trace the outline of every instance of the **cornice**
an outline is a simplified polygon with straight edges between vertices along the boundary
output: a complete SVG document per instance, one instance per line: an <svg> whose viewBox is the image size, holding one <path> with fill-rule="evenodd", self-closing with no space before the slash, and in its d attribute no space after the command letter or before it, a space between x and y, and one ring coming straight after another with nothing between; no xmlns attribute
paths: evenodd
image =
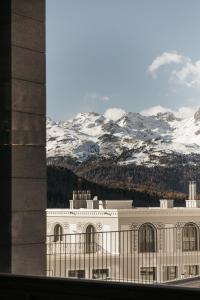
<svg viewBox="0 0 200 300"><path fill-rule="evenodd" d="M160 209L154 208L156 209L149 208L151 209L145 208L147 209L141 209L123 210L119 210L118 212L118 216L121 217L132 217L151 216L161 216L163 217L168 216L170 217L177 216L188 217L186 216L200 217L200 208L180 208Z"/></svg>
<svg viewBox="0 0 200 300"><path fill-rule="evenodd" d="M114 217L118 217L118 211L116 210L79 210L75 210L57 209L46 209L47 217L53 216L57 216L62 217L62 216L75 217L86 217L84 216L93 217L98 217L98 216L106 218Z"/></svg>
<svg viewBox="0 0 200 300"><path fill-rule="evenodd" d="M84 210L76 209L78 210L64 209L47 209L46 211L47 217L51 216L55 216L82 217L88 217L86 216L94 217L98 217L98 216L106 218L115 217L141 217L145 216L168 217L174 217L178 216L185 217L189 216L190 217L200 217L200 208L171 208L167 209L153 208L137 208L135 209L113 209L107 210L109 209L101 210Z"/></svg>

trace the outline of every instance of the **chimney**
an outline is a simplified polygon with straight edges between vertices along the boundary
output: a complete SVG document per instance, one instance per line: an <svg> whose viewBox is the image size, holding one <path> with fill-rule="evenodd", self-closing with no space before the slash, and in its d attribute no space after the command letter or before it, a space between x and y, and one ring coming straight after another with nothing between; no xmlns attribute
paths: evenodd
<svg viewBox="0 0 200 300"><path fill-rule="evenodd" d="M91 200L91 191L89 190L87 190L87 200Z"/></svg>
<svg viewBox="0 0 200 300"><path fill-rule="evenodd" d="M101 199L99 202L99 210L103 210L104 209L103 202Z"/></svg>
<svg viewBox="0 0 200 300"><path fill-rule="evenodd" d="M77 191L75 189L73 192L73 200L76 200L77 198Z"/></svg>
<svg viewBox="0 0 200 300"><path fill-rule="evenodd" d="M81 200L82 199L82 195L80 190L78 190L78 193L77 200Z"/></svg>
<svg viewBox="0 0 200 300"><path fill-rule="evenodd" d="M189 181L189 198L190 199L186 200L186 208L200 208L200 200L197 200L196 189L196 181Z"/></svg>
<svg viewBox="0 0 200 300"><path fill-rule="evenodd" d="M189 184L189 200L196 200L197 196L196 198L196 181L190 181Z"/></svg>
<svg viewBox="0 0 200 300"><path fill-rule="evenodd" d="M165 209L169 208L173 208L174 206L174 200L172 199L160 199L160 208Z"/></svg>

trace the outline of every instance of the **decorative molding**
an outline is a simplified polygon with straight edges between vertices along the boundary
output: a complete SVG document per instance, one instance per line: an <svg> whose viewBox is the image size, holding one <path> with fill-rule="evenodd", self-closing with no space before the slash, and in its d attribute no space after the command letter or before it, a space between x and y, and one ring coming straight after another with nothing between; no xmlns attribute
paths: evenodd
<svg viewBox="0 0 200 300"><path fill-rule="evenodd" d="M161 250L165 249L164 248L164 238L163 240L164 236L164 231L162 230L158 230L157 233L156 237L157 235L157 243L158 251ZM163 228L162 226L161 228Z"/></svg>
<svg viewBox="0 0 200 300"><path fill-rule="evenodd" d="M138 231L133 231L132 234L132 246L134 251L138 251Z"/></svg>
<svg viewBox="0 0 200 300"><path fill-rule="evenodd" d="M129 227L130 229L131 231L132 229L131 236L131 241L130 245L132 249L129 251L133 251L132 250L136 252L137 250L138 252L138 232L141 225L141 224L136 223L132 223L132 225L131 223Z"/></svg>
<svg viewBox="0 0 200 300"><path fill-rule="evenodd" d="M136 223L132 223L132 225L131 223L129 227L130 229L131 230L138 230L140 228L141 224Z"/></svg>
<svg viewBox="0 0 200 300"><path fill-rule="evenodd" d="M161 229L165 228L165 224L160 222L156 223L149 223L153 225L154 225L156 229Z"/></svg>
<svg viewBox="0 0 200 300"><path fill-rule="evenodd" d="M156 234L157 250L159 251L164 249L164 233L163 229L165 228L165 224L161 222L156 222L158 223L152 223L152 226L153 224L156 230L155 234Z"/></svg>
<svg viewBox="0 0 200 300"><path fill-rule="evenodd" d="M61 227L63 224L64 229L68 229L69 227L69 223L65 222L66 223L61 223Z"/></svg>
<svg viewBox="0 0 200 300"><path fill-rule="evenodd" d="M164 233L162 229L166 227L165 226L164 223L158 222L156 223L148 223L155 227L157 244L158 250L162 250L164 246L163 233ZM138 249L139 229L143 224L147 224L145 223L134 223L130 224L130 230L132 230L132 243L131 247L133 247L134 251L137 251Z"/></svg>
<svg viewBox="0 0 200 300"><path fill-rule="evenodd" d="M186 223L181 222L177 222L175 225L176 230L177 228L176 233L176 248L177 250L181 250L182 246L181 248L182 242L182 229Z"/></svg>
<svg viewBox="0 0 200 300"><path fill-rule="evenodd" d="M49 226L48 228L50 233L53 234L54 234L54 228L57 223L58 225L58 222L51 222L50 221Z"/></svg>
<svg viewBox="0 0 200 300"><path fill-rule="evenodd" d="M117 217L118 215L118 211L114 209L110 210L102 210L104 211L96 210L89 210L91 211L85 210L68 210L62 209L64 210L57 210L47 211L47 217L54 216L64 216L75 217L79 216L81 217L86 216L97 217L99 216L104 218Z"/></svg>
<svg viewBox="0 0 200 300"><path fill-rule="evenodd" d="M177 222L175 225L176 228L179 229L183 228L186 223L187 222Z"/></svg>
<svg viewBox="0 0 200 300"><path fill-rule="evenodd" d="M154 216L159 217L157 216L164 217L168 216L171 217L186 217L184 216L193 217L198 217L200 214L200 208L188 209L184 207L175 209L174 208L168 209L161 209L158 207L154 208L137 208L120 210L118 211L119 215L119 217L132 217L145 216L149 216L153 217Z"/></svg>
<svg viewBox="0 0 200 300"><path fill-rule="evenodd" d="M80 222L78 222L77 225L77 229L79 232L83 232L82 231L84 224Z"/></svg>
<svg viewBox="0 0 200 300"><path fill-rule="evenodd" d="M102 231L103 227L102 223L97 223L95 227L96 227L97 232L98 232Z"/></svg>
<svg viewBox="0 0 200 300"><path fill-rule="evenodd" d="M159 223L157 222L158 223L150 222L145 223L147 222L143 223L145 222L141 223L134 223L130 224L129 228L131 229L129 230L139 230L139 229L142 225L147 224L153 225L156 229L160 229L165 228L165 224L160 222Z"/></svg>
<svg viewBox="0 0 200 300"><path fill-rule="evenodd" d="M64 230L69 228L69 224L65 222L65 223L57 221L58 222L49 222L47 223L47 227L48 231L52 234L54 234L54 229L57 224L59 224Z"/></svg>
<svg viewBox="0 0 200 300"><path fill-rule="evenodd" d="M95 228L96 228L94 223L90 222L86 222L88 223L82 223L82 233L85 233L88 226L91 225Z"/></svg>

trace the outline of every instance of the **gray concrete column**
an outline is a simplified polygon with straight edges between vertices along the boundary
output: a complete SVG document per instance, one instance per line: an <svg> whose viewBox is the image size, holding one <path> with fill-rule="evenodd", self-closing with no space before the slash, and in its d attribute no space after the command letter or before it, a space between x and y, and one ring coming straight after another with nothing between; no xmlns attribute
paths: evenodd
<svg viewBox="0 0 200 300"><path fill-rule="evenodd" d="M46 252L45 248L46 230L46 165L45 142L46 129L45 122L46 109L45 86L45 0L0 0L0 7L0 122L0 272L23 274L44 275L46 270Z"/></svg>

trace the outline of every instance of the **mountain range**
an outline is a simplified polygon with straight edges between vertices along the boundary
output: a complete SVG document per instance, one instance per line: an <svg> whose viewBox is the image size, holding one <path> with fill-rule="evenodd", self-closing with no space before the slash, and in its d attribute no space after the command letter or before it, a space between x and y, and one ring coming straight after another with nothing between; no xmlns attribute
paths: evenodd
<svg viewBox="0 0 200 300"><path fill-rule="evenodd" d="M67 160L77 164L93 161L113 160L116 165L126 165L131 164L142 165L150 167L157 165L162 166L169 166L173 161L173 157L180 156L187 157L187 163L196 164L196 158L200 153L200 108L192 117L184 119L178 118L171 112L162 113L152 116L144 116L138 113L131 112L125 113L122 117L115 121L108 119L104 116L93 112L87 113L80 113L72 120L56 122L48 118L47 121L47 154L48 160L61 159Z"/></svg>
<svg viewBox="0 0 200 300"><path fill-rule="evenodd" d="M119 188L131 191L135 191L144 192L157 197L174 197L174 192L177 198L186 197L188 186L188 180L197 180L200 176L200 108L191 118L179 118L170 112L160 113L150 116L145 116L141 114L132 112L125 113L122 117L114 121L107 118L103 115L94 112L86 113L80 113L74 118L65 122L61 121L57 122L47 118L47 164L66 168L74 172L77 176L94 183L114 189Z"/></svg>

